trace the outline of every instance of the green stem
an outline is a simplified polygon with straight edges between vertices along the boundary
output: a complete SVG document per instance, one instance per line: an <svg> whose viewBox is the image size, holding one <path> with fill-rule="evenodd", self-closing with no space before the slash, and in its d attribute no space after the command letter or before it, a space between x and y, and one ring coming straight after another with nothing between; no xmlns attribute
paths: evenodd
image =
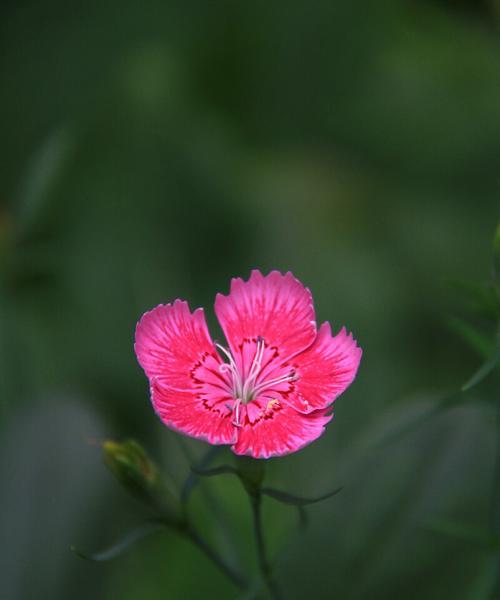
<svg viewBox="0 0 500 600"><path fill-rule="evenodd" d="M490 511L491 529L493 539L498 540L500 536L500 407L498 407L496 414L496 450L492 489ZM494 597L498 597L497 594L500 594L500 554L497 560L495 584L494 587Z"/></svg>
<svg viewBox="0 0 500 600"><path fill-rule="evenodd" d="M184 532L191 541L237 586L237 587L243 590L247 589L248 584L244 577L232 568L208 543L200 534L190 527L187 527Z"/></svg>
<svg viewBox="0 0 500 600"><path fill-rule="evenodd" d="M261 504L262 506L262 496L260 490L250 495L250 499L253 513L255 534L257 547L259 566L260 572L263 580L267 586L271 596L275 600L279 600L283 597L273 577L271 566L268 560L265 545L263 533Z"/></svg>
<svg viewBox="0 0 500 600"><path fill-rule="evenodd" d="M492 534L498 538L500 535L500 405L497 401L496 412L496 448L494 468L491 501L490 509L491 521ZM497 324L496 342L497 352L500 351L500 318ZM500 576L500 564L499 566L499 578Z"/></svg>
<svg viewBox="0 0 500 600"><path fill-rule="evenodd" d="M498 536L500 533L500 507L499 503L500 499L500 406L497 410L496 419L496 450L491 499L491 527L493 534Z"/></svg>

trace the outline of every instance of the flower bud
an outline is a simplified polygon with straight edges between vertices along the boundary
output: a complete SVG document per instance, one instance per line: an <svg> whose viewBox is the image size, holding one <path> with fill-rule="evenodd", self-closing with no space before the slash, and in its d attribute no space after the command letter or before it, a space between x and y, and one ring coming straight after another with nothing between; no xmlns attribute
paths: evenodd
<svg viewBox="0 0 500 600"><path fill-rule="evenodd" d="M134 496L151 507L155 512L172 524L180 523L180 510L179 499L172 486L160 472L155 463L151 460L142 446L133 440L127 440L121 443L108 440L103 443L103 449L104 461L107 466L125 488Z"/></svg>

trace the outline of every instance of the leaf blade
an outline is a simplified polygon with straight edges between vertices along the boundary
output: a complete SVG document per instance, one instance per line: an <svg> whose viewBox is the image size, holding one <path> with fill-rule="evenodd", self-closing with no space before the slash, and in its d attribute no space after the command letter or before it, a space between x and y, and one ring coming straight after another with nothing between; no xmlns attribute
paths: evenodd
<svg viewBox="0 0 500 600"><path fill-rule="evenodd" d="M473 350L479 355L485 359L489 357L494 350L494 342L483 333L466 321L460 318L452 316L450 316L446 319L446 323L449 329L459 337Z"/></svg>
<svg viewBox="0 0 500 600"><path fill-rule="evenodd" d="M340 487L332 491L314 498L306 498L293 495L283 491L272 488L265 487L261 489L261 493L276 500L285 504L301 507L320 502L334 496L344 488Z"/></svg>
<svg viewBox="0 0 500 600"><path fill-rule="evenodd" d="M207 477L215 476L223 474L231 474L239 476L238 471L233 467L229 465L223 465L210 469L202 469L195 467L191 467L192 472L198 476Z"/></svg>
<svg viewBox="0 0 500 600"><path fill-rule="evenodd" d="M127 549L137 542L152 533L166 527L165 522L158 520L148 520L129 532L122 538L107 548L103 550L93 553L86 553L73 546L69 549L82 559L97 562L104 562L117 557L124 553Z"/></svg>
<svg viewBox="0 0 500 600"><path fill-rule="evenodd" d="M445 519L434 519L427 522L424 526L428 531L461 540L465 542L480 546L487 548L494 548L494 540L490 533L479 528L458 522Z"/></svg>
<svg viewBox="0 0 500 600"><path fill-rule="evenodd" d="M181 491L181 503L186 504L192 492L199 482L197 474L193 471L193 467L191 467L191 471L185 481ZM214 460L221 450L221 447L217 446L210 448L197 463L196 468L201 469L205 469Z"/></svg>
<svg viewBox="0 0 500 600"><path fill-rule="evenodd" d="M486 362L472 375L468 381L462 385L461 390L462 392L466 392L478 384L488 376L495 368L500 359L500 345L498 345L494 352Z"/></svg>

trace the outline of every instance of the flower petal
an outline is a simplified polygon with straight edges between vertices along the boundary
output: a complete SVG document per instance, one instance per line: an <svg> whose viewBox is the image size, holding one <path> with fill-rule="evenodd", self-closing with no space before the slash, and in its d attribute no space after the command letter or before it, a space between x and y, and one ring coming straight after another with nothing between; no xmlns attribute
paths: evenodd
<svg viewBox="0 0 500 600"><path fill-rule="evenodd" d="M253 270L247 283L240 278L232 279L230 295L226 296L218 293L215 303L215 311L235 359L240 351L240 346L245 339L264 338L268 346L276 346L282 359L288 358L307 348L316 338L316 328L315 315L311 293L289 272L284 275L274 270L265 277L257 270Z"/></svg>
<svg viewBox="0 0 500 600"><path fill-rule="evenodd" d="M144 315L137 326L135 348L138 360L150 380L151 398L155 410L163 422L173 429L214 444L231 444L237 439L231 411L226 404L233 400L227 376L220 372L221 359L215 350L207 328L203 310L199 308L191 314L187 303L177 300L174 304L161 305Z"/></svg>
<svg viewBox="0 0 500 600"><path fill-rule="evenodd" d="M151 398L155 411L163 422L170 428L187 435L214 444L233 444L236 440L237 434L236 429L232 422L232 412L222 401L211 406L207 401L195 393L183 392L173 390L164 384L161 379L154 378L151 382Z"/></svg>
<svg viewBox="0 0 500 600"><path fill-rule="evenodd" d="M231 447L235 454L251 456L255 458L267 458L289 454L297 451L315 440L323 434L326 425L332 418L332 414L327 415L325 411L318 411L307 414L298 413L292 407L280 402L278 406L274 406L269 414L251 424L247 421L238 431L238 441Z"/></svg>
<svg viewBox="0 0 500 600"><path fill-rule="evenodd" d="M302 353L294 358L292 362L299 376L294 385L294 391L286 397L286 402L299 411L305 413L328 407L351 384L354 379L361 359L362 351L357 345L351 334L347 334L346 329L342 328L336 336L332 338L331 329L329 323L323 323L320 328L316 339L312 345Z"/></svg>
<svg viewBox="0 0 500 600"><path fill-rule="evenodd" d="M174 304L160 305L143 315L136 328L135 343L135 351L140 364L149 378L156 377L164 377L168 386L178 389L192 389L192 382L190 376L190 372L194 365L206 354L215 354L214 345L209 334L203 310L199 307L192 315L186 301L176 300Z"/></svg>

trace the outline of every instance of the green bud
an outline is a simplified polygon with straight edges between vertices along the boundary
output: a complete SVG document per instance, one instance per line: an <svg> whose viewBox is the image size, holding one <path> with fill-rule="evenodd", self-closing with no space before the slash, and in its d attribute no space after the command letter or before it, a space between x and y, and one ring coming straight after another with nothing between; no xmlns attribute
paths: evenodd
<svg viewBox="0 0 500 600"><path fill-rule="evenodd" d="M151 507L154 511L171 524L179 524L181 520L181 515L179 499L172 485L159 470L155 463L151 460L142 446L133 440L127 440L121 443L108 440L102 445L105 464L127 490L138 499Z"/></svg>

